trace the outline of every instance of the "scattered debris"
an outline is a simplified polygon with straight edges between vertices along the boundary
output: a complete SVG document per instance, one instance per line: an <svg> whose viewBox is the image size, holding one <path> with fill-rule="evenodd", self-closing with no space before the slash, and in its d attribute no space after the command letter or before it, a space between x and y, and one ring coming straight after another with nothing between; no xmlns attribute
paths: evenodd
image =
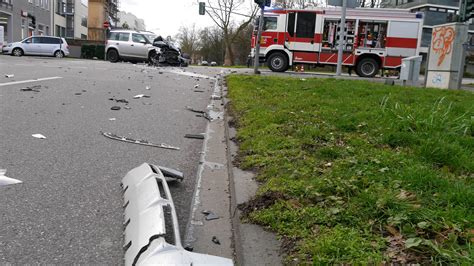
<svg viewBox="0 0 474 266"><path fill-rule="evenodd" d="M174 180L178 180L182 181L184 178L184 174L181 172L175 169L170 168L162 166L158 166L159 169L162 173L167 181Z"/></svg>
<svg viewBox="0 0 474 266"><path fill-rule="evenodd" d="M197 84L194 86L195 89L199 87L201 85Z"/></svg>
<svg viewBox="0 0 474 266"><path fill-rule="evenodd" d="M194 92L201 92L201 93L206 91L202 90L194 90Z"/></svg>
<svg viewBox="0 0 474 266"><path fill-rule="evenodd" d="M326 167L332 167L332 163L331 162L329 162L323 165Z"/></svg>
<svg viewBox="0 0 474 266"><path fill-rule="evenodd" d="M198 110L188 106L185 107L185 108L190 111L193 112L201 114L205 114L207 112L199 110Z"/></svg>
<svg viewBox="0 0 474 266"><path fill-rule="evenodd" d="M146 90L150 90L150 87L148 86L145 87Z"/></svg>
<svg viewBox="0 0 474 266"><path fill-rule="evenodd" d="M111 107L111 110L119 110L122 108L119 106L115 106Z"/></svg>
<svg viewBox="0 0 474 266"><path fill-rule="evenodd" d="M78 92L80 93L75 93L75 95L82 95L82 93Z"/></svg>
<svg viewBox="0 0 474 266"><path fill-rule="evenodd" d="M46 139L46 137L44 135L40 134L33 134L32 136L35 138L42 139Z"/></svg>
<svg viewBox="0 0 474 266"><path fill-rule="evenodd" d="M179 147L175 147L164 143L158 144L153 143L146 140L138 139L134 139L116 135L112 133L105 132L101 132L104 136L109 138L112 139L126 142L131 143L143 145L147 146L151 146L160 148L176 150L180 150L180 148Z"/></svg>
<svg viewBox="0 0 474 266"><path fill-rule="evenodd" d="M116 121L116 118L110 118L109 121Z"/></svg>
<svg viewBox="0 0 474 266"><path fill-rule="evenodd" d="M125 106L124 109L129 110L132 108L128 106Z"/></svg>
<svg viewBox="0 0 474 266"><path fill-rule="evenodd" d="M220 245L221 244L219 240L218 240L216 236L213 236L212 238L212 242L218 245Z"/></svg>
<svg viewBox="0 0 474 266"><path fill-rule="evenodd" d="M306 79L304 78L299 79L302 81L306 81Z"/></svg>
<svg viewBox="0 0 474 266"><path fill-rule="evenodd" d="M215 94L214 93L211 97L212 100L221 100L222 98L222 96Z"/></svg>
<svg viewBox="0 0 474 266"><path fill-rule="evenodd" d="M201 212L207 216L205 218L207 221L214 220L221 218L213 212L208 210L203 211Z"/></svg>
<svg viewBox="0 0 474 266"><path fill-rule="evenodd" d="M136 95L132 98L136 99L143 98L148 98L152 97L144 94L138 94L140 95Z"/></svg>
<svg viewBox="0 0 474 266"><path fill-rule="evenodd" d="M129 102L127 100L123 99L115 99L115 101L119 103L123 103L128 104Z"/></svg>
<svg viewBox="0 0 474 266"><path fill-rule="evenodd" d="M5 77L8 78L13 78L14 76L14 74L5 74Z"/></svg>
<svg viewBox="0 0 474 266"><path fill-rule="evenodd" d="M41 87L41 85L36 85L34 86L28 87L20 89L20 91L27 91L40 92L39 90Z"/></svg>
<svg viewBox="0 0 474 266"><path fill-rule="evenodd" d="M187 134L183 137L187 138L196 139L203 139L205 138L204 135L200 134Z"/></svg>
<svg viewBox="0 0 474 266"><path fill-rule="evenodd" d="M22 181L5 176L6 172L7 172L6 169L0 169L0 186L4 186L9 185L22 183Z"/></svg>

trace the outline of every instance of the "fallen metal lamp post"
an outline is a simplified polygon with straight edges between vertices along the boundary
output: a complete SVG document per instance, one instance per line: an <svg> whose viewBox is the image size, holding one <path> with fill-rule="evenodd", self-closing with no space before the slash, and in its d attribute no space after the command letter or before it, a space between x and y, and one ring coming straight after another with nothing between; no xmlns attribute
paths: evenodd
<svg viewBox="0 0 474 266"><path fill-rule="evenodd" d="M125 231L124 235L125 241L125 265L233 265L232 259L190 252L186 250L182 247L177 217L174 205L169 188L166 182L166 178L173 178L173 175L179 179L182 179L182 175L174 170L163 168L164 172L160 171L160 167L145 163L140 166L130 171L123 179L121 184L123 189L125 220ZM166 232L169 227L173 232Z"/></svg>

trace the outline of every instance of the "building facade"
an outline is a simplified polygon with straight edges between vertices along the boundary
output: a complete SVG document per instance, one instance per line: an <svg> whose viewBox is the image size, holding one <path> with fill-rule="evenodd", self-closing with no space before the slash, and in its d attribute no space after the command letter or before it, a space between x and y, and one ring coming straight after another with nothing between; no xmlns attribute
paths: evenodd
<svg viewBox="0 0 474 266"><path fill-rule="evenodd" d="M141 31L145 31L146 27L143 19L141 19L137 18L134 14L127 12L121 11L119 12L118 13L118 27L127 28L133 30Z"/></svg>
<svg viewBox="0 0 474 266"><path fill-rule="evenodd" d="M4 30L4 41L8 43L21 40L29 36L38 35L51 35L52 31L51 26L51 10L52 0L0 0L0 26L2 26Z"/></svg>
<svg viewBox="0 0 474 266"><path fill-rule="evenodd" d="M459 8L460 4L459 0L383 0L380 7L389 8L402 8L411 10L413 12L424 12L424 22L421 47L422 45L421 53L427 53L431 40L433 26L452 22L456 21L457 15L459 15ZM474 44L474 24L471 19L469 29L470 38L469 42L472 47Z"/></svg>
<svg viewBox="0 0 474 266"><path fill-rule="evenodd" d="M87 39L88 31L88 0L54 0L55 2L52 8L53 10L52 19L54 27L54 35L60 37L70 38L77 39Z"/></svg>

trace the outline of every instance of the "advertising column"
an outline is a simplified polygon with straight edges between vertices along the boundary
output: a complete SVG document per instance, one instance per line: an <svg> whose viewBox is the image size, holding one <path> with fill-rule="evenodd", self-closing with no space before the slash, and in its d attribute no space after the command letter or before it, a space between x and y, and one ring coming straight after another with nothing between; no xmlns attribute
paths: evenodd
<svg viewBox="0 0 474 266"><path fill-rule="evenodd" d="M433 27L432 39L429 54L428 69L426 87L431 87L445 89L459 89L461 85L463 72L463 68L465 57L465 46L467 42L468 34L468 25L461 23L450 23L448 24L438 25Z"/></svg>

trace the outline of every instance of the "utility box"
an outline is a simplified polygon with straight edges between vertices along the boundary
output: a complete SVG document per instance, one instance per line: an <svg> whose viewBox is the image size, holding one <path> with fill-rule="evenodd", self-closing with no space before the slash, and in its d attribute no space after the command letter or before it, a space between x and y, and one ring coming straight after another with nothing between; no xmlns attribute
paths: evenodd
<svg viewBox="0 0 474 266"><path fill-rule="evenodd" d="M426 87L432 87L444 89L459 89L461 85L463 74L466 49L468 37L468 25L463 23L451 23L447 24L439 25L433 27L433 31L431 45L429 52L428 71L426 79Z"/></svg>
<svg viewBox="0 0 474 266"><path fill-rule="evenodd" d="M406 85L417 86L419 82L419 76L421 65L422 60L422 56L411 56L413 57L409 57L402 59L401 71L400 72L400 81L401 79L403 85Z"/></svg>

